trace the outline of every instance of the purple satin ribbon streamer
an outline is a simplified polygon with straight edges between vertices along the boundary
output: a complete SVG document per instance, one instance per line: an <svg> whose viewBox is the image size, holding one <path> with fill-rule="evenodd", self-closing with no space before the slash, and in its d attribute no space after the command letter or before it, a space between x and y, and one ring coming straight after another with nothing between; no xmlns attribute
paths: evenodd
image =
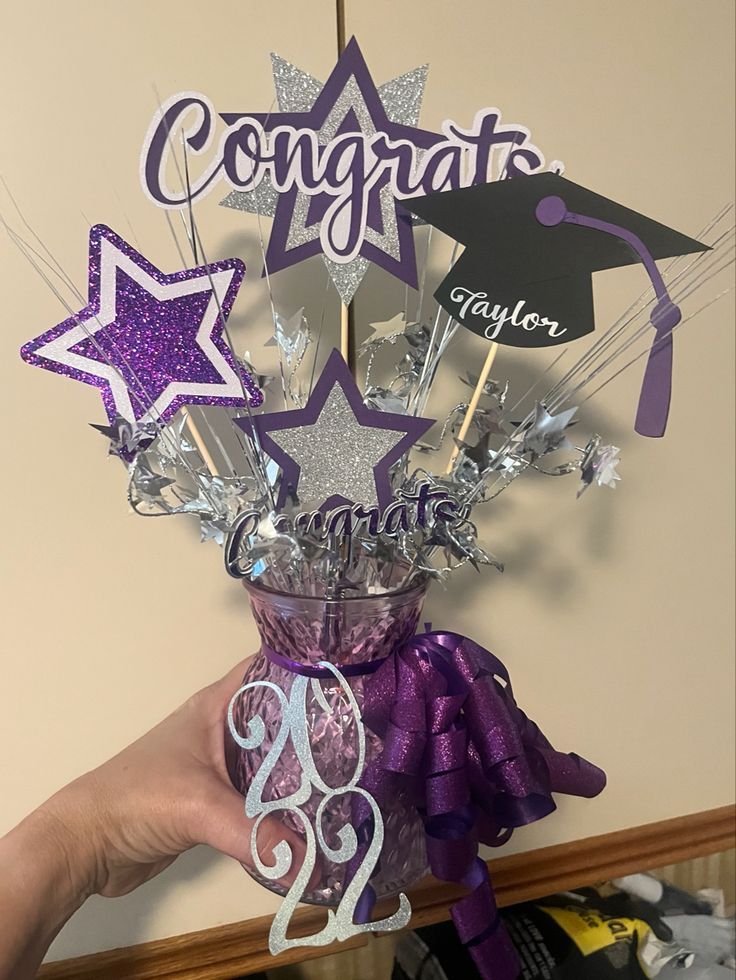
<svg viewBox="0 0 736 980"><path fill-rule="evenodd" d="M261 651L270 662L282 669L311 678L334 680L334 674L326 668L300 661L295 661L285 657L263 643ZM377 671L383 664L386 658L358 663L344 664L334 664L344 677L357 677L371 674Z"/></svg>
<svg viewBox="0 0 736 980"><path fill-rule="evenodd" d="M515 703L507 669L493 654L459 634L436 631L417 635L366 680L363 719L385 742L381 756L367 766L360 784L383 806L400 790L408 791L424 817L429 863L435 877L464 885L469 893L452 906L451 913L462 942L466 944L484 980L513 980L519 973L518 959L498 913L485 862L478 857L478 843L496 846L507 842L514 827L536 821L554 810L553 791L592 798L605 787L605 773L578 755L557 752L538 728ZM360 797L353 812L360 847L352 865L357 867L372 836L371 817ZM368 885L360 899L355 917L368 922L376 896Z"/></svg>

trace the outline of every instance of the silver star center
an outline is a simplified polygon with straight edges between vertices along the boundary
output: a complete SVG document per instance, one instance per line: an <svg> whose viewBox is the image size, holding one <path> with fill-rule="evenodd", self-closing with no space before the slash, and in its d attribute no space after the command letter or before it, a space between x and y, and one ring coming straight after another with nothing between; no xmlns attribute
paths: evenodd
<svg viewBox="0 0 736 980"><path fill-rule="evenodd" d="M327 398L317 421L312 425L269 432L270 438L301 467L297 490L301 508L318 509L328 498L338 495L351 501L369 506L378 506L377 492L373 469L404 437L406 433L360 425L340 385L336 383Z"/></svg>

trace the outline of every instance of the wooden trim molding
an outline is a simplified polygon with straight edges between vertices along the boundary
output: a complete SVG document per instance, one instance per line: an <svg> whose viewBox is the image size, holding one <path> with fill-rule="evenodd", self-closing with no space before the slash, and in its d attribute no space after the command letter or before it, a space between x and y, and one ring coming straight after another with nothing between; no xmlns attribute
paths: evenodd
<svg viewBox="0 0 736 980"><path fill-rule="evenodd" d="M655 868L731 849L736 845L736 806L725 807L488 861L498 903L502 906L543 897L554 892L590 884L650 868ZM39 980L223 980L356 947L368 941L365 936L319 949L298 948L274 958L267 952L271 915L143 944L47 964L40 969ZM448 919L450 904L463 893L461 888L429 878L409 894L413 909L412 928ZM298 909L293 921L293 935L307 935L321 928L326 912L313 906ZM376 911L386 915L395 903L387 899Z"/></svg>

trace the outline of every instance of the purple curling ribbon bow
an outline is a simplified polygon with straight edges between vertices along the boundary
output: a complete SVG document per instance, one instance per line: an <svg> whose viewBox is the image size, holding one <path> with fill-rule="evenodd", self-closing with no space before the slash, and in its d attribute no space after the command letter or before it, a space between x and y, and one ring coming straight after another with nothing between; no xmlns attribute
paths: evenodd
<svg viewBox="0 0 736 980"><path fill-rule="evenodd" d="M484 980L513 980L519 973L518 959L499 915L485 862L478 857L478 844L497 846L507 842L514 828L538 820L554 810L553 791L591 798L602 791L606 780L602 770L577 755L557 752L538 728L515 703L507 669L495 656L474 642L456 633L436 631L415 636L365 680L364 722L384 740L383 753L366 768L361 784L381 804L397 791L408 788L424 819L429 864L435 877L464 885L469 893L453 905L450 911L461 940L466 945ZM355 815L359 842L365 847L372 834L369 815L359 807ZM368 922L375 897L369 885L362 894L356 915Z"/></svg>

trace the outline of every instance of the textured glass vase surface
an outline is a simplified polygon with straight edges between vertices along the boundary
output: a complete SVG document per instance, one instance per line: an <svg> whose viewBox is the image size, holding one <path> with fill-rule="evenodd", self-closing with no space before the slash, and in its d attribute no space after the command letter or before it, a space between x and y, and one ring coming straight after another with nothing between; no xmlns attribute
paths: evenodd
<svg viewBox="0 0 736 980"><path fill-rule="evenodd" d="M383 594L331 600L315 596L287 595L247 581L251 607L263 644L289 660L310 665L326 660L338 667L385 658L415 633L427 584L421 583ZM325 703L320 704L310 684L306 694L306 716L311 752L322 779L330 788L346 785L355 772L358 744L356 721L343 688L333 678L316 680ZM400 794L383 807L384 841L380 859L370 882L379 898L398 893L428 873L422 819L406 798ZM257 686L248 690L235 702L233 718L237 731L245 735L250 721L258 716L265 725L265 739L257 749L240 749L226 731L228 769L234 785L244 796L278 734L283 712L277 695L267 687ZM322 856L302 901L336 907L348 882L348 865L331 863ZM266 783L262 800L277 800L295 792L301 783L301 767L289 738ZM296 673L270 661L261 651L249 664L243 683L267 681L280 687L288 699ZM338 832L350 823L356 794L348 793L332 798L323 815L322 828L329 847L338 846ZM296 834L304 836L301 820L289 810L277 810L273 816ZM365 726L367 766L382 750L382 740ZM301 809L313 824L323 795L315 789ZM349 677L348 682L358 705L362 710L365 676ZM249 873L268 889L284 895L287 889L246 866Z"/></svg>

